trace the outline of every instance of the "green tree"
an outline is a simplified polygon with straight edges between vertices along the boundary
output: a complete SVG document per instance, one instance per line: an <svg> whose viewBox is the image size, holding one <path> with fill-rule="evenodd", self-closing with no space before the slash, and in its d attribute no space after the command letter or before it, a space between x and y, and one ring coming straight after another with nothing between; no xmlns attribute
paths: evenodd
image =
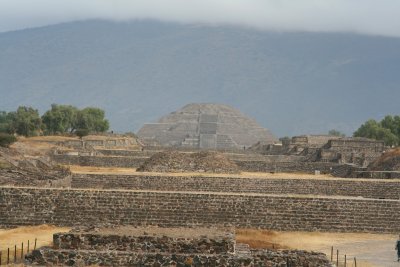
<svg viewBox="0 0 400 267"><path fill-rule="evenodd" d="M0 132L3 133L7 133L9 130L9 119L7 115L8 115L7 112L3 111L0 111Z"/></svg>
<svg viewBox="0 0 400 267"><path fill-rule="evenodd" d="M360 128L355 132L353 133L354 137L364 137L384 141L386 145L398 145L399 141L399 137L392 133L390 129L386 128L385 128L381 125L383 124L371 119L366 122L360 126Z"/></svg>
<svg viewBox="0 0 400 267"><path fill-rule="evenodd" d="M382 127L388 129L399 138L400 138L400 116L392 116L388 115L384 117L384 118L380 123Z"/></svg>
<svg viewBox="0 0 400 267"><path fill-rule="evenodd" d="M345 134L337 130L333 129L329 131L328 134L329 135L336 136L345 137Z"/></svg>
<svg viewBox="0 0 400 267"><path fill-rule="evenodd" d="M69 105L62 105L52 104L50 110L46 111L42 117L42 121L45 127L45 133L48 134L65 133L74 131L77 118L78 109L76 107Z"/></svg>
<svg viewBox="0 0 400 267"><path fill-rule="evenodd" d="M104 132L108 130L109 128L109 124L108 120L105 119L105 114L104 110L97 108L91 107L87 107L82 110L78 111L77 116L75 127L77 129L82 129L80 130L86 129L90 132Z"/></svg>
<svg viewBox="0 0 400 267"><path fill-rule="evenodd" d="M5 133L0 133L0 147L8 147L13 143L17 141L16 137L13 135L12 135Z"/></svg>
<svg viewBox="0 0 400 267"><path fill-rule="evenodd" d="M82 139L82 137L87 136L89 134L89 130L87 129L77 129L75 132L76 135Z"/></svg>
<svg viewBox="0 0 400 267"><path fill-rule="evenodd" d="M20 135L29 136L34 136L39 134L41 129L42 122L37 109L33 109L32 107L20 106L15 112L11 112L7 114L7 119L9 122L9 133L16 133Z"/></svg>

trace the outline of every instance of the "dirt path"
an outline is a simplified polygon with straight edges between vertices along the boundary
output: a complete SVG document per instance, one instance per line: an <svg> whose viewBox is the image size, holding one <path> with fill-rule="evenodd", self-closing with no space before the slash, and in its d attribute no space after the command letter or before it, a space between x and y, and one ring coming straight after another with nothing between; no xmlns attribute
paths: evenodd
<svg viewBox="0 0 400 267"><path fill-rule="evenodd" d="M13 229L0 229L0 252L2 252L2 263L5 264L6 262L7 248L10 248L10 261L13 262L14 256L14 246L17 245L17 259L20 259L21 247L21 243L24 243L24 255L27 251L28 239L30 242L30 250L32 250L34 246L35 239L37 239L37 247L48 246L52 244L53 236L54 233L61 232L69 231L69 228L62 227L58 227L46 225L41 225L39 226L35 226L21 227Z"/></svg>
<svg viewBox="0 0 400 267"><path fill-rule="evenodd" d="M256 248L270 248L272 247L298 249L316 251L322 252L331 257L331 248L334 247L334 253L333 258L336 263L336 251L339 250L339 266L343 266L344 259L344 255L347 254L347 266L354 266L354 256L357 260L357 267L369 267L373 266L380 267L400 267L400 263L397 262L396 253L394 248L397 235L377 234L342 233L294 232L281 232L257 230L247 230L237 230L237 241L247 243Z"/></svg>

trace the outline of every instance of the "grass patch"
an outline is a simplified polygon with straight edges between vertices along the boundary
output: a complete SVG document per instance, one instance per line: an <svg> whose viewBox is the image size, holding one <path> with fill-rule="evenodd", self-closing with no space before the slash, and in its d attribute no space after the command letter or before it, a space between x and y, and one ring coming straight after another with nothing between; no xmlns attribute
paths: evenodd
<svg viewBox="0 0 400 267"><path fill-rule="evenodd" d="M11 169L12 167L12 165L8 162L3 159L0 158L0 170L3 169Z"/></svg>

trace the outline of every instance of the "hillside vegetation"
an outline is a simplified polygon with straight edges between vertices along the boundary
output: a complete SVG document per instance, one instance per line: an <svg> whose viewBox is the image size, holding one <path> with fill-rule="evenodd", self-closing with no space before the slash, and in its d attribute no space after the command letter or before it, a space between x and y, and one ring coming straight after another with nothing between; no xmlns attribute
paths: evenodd
<svg viewBox="0 0 400 267"><path fill-rule="evenodd" d="M191 102L209 102L227 104L236 107L279 136L311 133L324 133L333 128L350 135L367 118L374 118L379 114L396 114L398 107L400 76L400 39L352 34L322 33L289 33L258 31L247 28L197 25L188 25L150 21L138 21L118 23L93 20L76 22L0 34L0 106L7 111L13 110L21 104L34 106L42 113L53 103L67 103L78 107L93 106L106 110L113 130L124 131L138 130L142 125Z"/></svg>

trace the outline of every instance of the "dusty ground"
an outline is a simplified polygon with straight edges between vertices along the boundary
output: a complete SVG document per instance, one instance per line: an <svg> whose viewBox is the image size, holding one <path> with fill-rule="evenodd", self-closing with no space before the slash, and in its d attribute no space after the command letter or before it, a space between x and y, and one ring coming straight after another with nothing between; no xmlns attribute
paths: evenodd
<svg viewBox="0 0 400 267"><path fill-rule="evenodd" d="M46 156L52 149L56 147L56 145L51 143L46 142L42 142L38 140L36 140L36 137L29 138L19 137L18 142L15 143L10 146L13 150L14 149L25 156L26 157L33 157Z"/></svg>
<svg viewBox="0 0 400 267"><path fill-rule="evenodd" d="M344 256L346 253L347 259L347 266L354 266L354 256L357 260L357 267L368 267L372 266L387 267L399 267L400 265L396 260L396 252L394 248L397 235L388 235L348 233L289 232L281 232L258 230L241 229L236 231L236 238L238 242L246 243L255 248L282 248L299 249L323 252L330 258L332 245L334 248L334 253L333 258L336 263L336 251L339 250L339 262L340 266L344 266Z"/></svg>
<svg viewBox="0 0 400 267"><path fill-rule="evenodd" d="M192 172L178 173L169 173L147 172L138 172L133 168L120 168L98 167L83 166L71 165L65 167L68 167L72 173L91 174L104 174L133 175L148 175L171 176L189 176L208 177L212 177L249 178L292 179L322 179L354 181L371 181L386 182L391 183L395 182L397 183L400 179L372 179L350 178L341 178L333 177L330 175L326 175L322 174L318 175L299 173L268 173L246 172L242 172L239 174L223 174L201 173Z"/></svg>
<svg viewBox="0 0 400 267"><path fill-rule="evenodd" d="M69 231L70 228L50 226L48 225L40 225L42 226L37 226L21 227L13 229L9 229L5 230L0 229L0 250L2 253L2 263L5 264L7 259L7 248L10 248L10 256L11 262L13 262L14 256L14 246L17 245L17 259L20 259L21 251L21 244L24 243L24 253L26 255L28 239L30 242L30 250L32 250L34 246L35 238L37 241L37 247L48 246L52 244L52 237L54 233L61 232Z"/></svg>
<svg viewBox="0 0 400 267"><path fill-rule="evenodd" d="M73 165L69 165L71 172L76 173L82 173L113 174L142 175L153 174L151 175L170 176L190 176L223 177L236 177L247 178L251 177L258 178L285 178L289 177L294 178L305 178L309 179L310 177L315 178L333 178L329 175L315 175L296 173L264 173L246 172L242 172L239 174L226 174L200 173L196 172L174 173L152 172L138 172L133 168L121 168L99 167L83 166Z"/></svg>
<svg viewBox="0 0 400 267"><path fill-rule="evenodd" d="M347 254L347 266L350 267L354 266L354 257L356 257L358 267L399 267L400 263L396 262L396 257L394 245L397 235L387 235L348 233L288 232L279 232L262 230L242 229L236 230L236 242L247 243L254 248L275 248L297 249L323 252L330 258L332 245L334 248L334 253L333 258L336 263L336 251L339 250L339 266L344 266L344 254ZM30 240L30 248L32 250L35 238L37 238L37 247L51 245L52 241L52 235L57 232L65 232L71 229L44 225L39 226L24 227L8 230L0 230L0 247L3 255L2 260L4 265L6 260L7 247L11 248L10 257L13 263L14 245L17 244L17 258L20 258L20 251L21 243L24 242L24 250L26 253L27 245L27 241ZM214 229L209 230L203 229L198 233L194 233L195 229L179 229L178 234L174 228L167 231L171 235L187 236L198 235L219 235L218 230ZM126 234L127 231L140 231L137 229L130 229L122 227L120 230L116 229L109 233L120 232ZM158 228L146 231L153 234L166 234ZM106 229L101 232L107 233Z"/></svg>

